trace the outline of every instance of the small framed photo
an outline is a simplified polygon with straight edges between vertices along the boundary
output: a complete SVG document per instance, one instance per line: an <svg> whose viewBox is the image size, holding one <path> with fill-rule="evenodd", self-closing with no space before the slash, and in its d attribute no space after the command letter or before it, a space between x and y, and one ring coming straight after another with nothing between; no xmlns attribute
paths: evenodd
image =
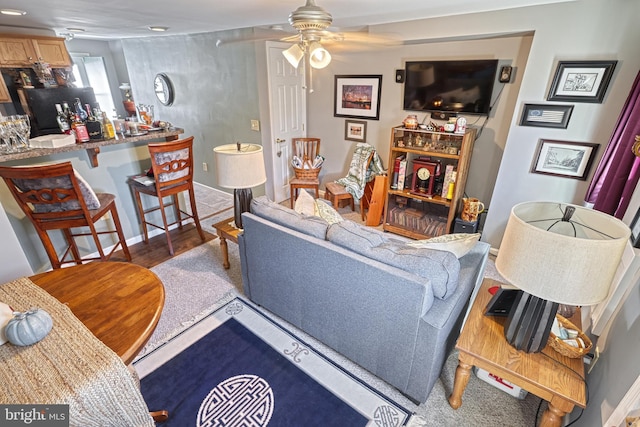
<svg viewBox="0 0 640 427"><path fill-rule="evenodd" d="M382 75L335 75L335 82L334 105L334 117L343 117L379 120L379 111L381 95L381 89Z"/></svg>
<svg viewBox="0 0 640 427"><path fill-rule="evenodd" d="M347 140L359 142L366 142L366 133L367 123L366 121L350 120L345 120L345 139Z"/></svg>
<svg viewBox="0 0 640 427"><path fill-rule="evenodd" d="M590 168L599 144L591 143L580 143L564 141L558 141L541 139L539 143L531 170L532 173L545 174L582 180L586 180Z"/></svg>
<svg viewBox="0 0 640 427"><path fill-rule="evenodd" d="M559 61L547 100L552 101L557 101L591 103L602 103L608 86L612 77L617 61Z"/></svg>
<svg viewBox="0 0 640 427"><path fill-rule="evenodd" d="M525 104L524 107L520 123L521 126L543 127L554 128L559 128L566 129L573 109L573 105L552 105L530 104Z"/></svg>
<svg viewBox="0 0 640 427"><path fill-rule="evenodd" d="M640 248L640 208L635 215L630 225L631 233L631 237L630 237L632 245L636 248Z"/></svg>

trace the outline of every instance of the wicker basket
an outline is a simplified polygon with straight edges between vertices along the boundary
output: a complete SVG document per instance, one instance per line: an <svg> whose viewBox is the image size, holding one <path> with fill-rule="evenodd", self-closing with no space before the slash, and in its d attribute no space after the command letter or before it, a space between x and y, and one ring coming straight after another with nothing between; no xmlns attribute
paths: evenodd
<svg viewBox="0 0 640 427"><path fill-rule="evenodd" d="M321 168L315 168L305 169L293 167L296 179L309 180L313 180L317 179Z"/></svg>
<svg viewBox="0 0 640 427"><path fill-rule="evenodd" d="M590 339L571 322L562 316L560 315L556 315L557 319L561 326L578 331L578 337L581 338L585 345L585 347L581 348L574 347L568 344L551 332L547 343L558 352L564 356L571 358L580 358L587 354L592 349L592 343Z"/></svg>

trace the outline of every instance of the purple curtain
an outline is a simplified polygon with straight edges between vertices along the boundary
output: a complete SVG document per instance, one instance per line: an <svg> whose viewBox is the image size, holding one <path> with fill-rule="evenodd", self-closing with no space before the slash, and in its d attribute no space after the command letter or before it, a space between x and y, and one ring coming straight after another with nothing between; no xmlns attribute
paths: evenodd
<svg viewBox="0 0 640 427"><path fill-rule="evenodd" d="M616 126L589 186L585 199L588 202L593 204L594 209L607 213L621 219L626 211L633 193L640 177L640 159L632 153L632 147L635 141L635 136L640 134L640 73L638 73L625 105L618 119Z"/></svg>

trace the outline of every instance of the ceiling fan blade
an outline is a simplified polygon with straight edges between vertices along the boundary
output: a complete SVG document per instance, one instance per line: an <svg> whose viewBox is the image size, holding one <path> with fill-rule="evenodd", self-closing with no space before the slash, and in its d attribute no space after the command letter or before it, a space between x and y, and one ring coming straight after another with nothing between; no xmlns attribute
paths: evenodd
<svg viewBox="0 0 640 427"><path fill-rule="evenodd" d="M401 44L402 42L399 38L391 34L375 34L357 31L346 31L344 32L328 32L322 35L322 44L334 50L360 50L379 49L385 47L393 47Z"/></svg>
<svg viewBox="0 0 640 427"><path fill-rule="evenodd" d="M278 41L286 38L295 37L299 37L299 35L279 28L270 28L266 29L264 28L256 27L252 29L251 34L247 34L239 37L232 37L216 40L216 46L221 46L221 45L245 42L268 41Z"/></svg>

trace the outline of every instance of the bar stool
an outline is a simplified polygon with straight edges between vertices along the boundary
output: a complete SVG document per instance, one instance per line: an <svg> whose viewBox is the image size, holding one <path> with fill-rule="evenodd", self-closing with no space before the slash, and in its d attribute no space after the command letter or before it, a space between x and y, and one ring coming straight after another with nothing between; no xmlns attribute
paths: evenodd
<svg viewBox="0 0 640 427"><path fill-rule="evenodd" d="M82 177L75 172L70 162L56 164L27 167L0 167L0 175L4 180L21 209L32 222L49 258L52 268L57 269L68 263L81 264L86 261L100 260L106 262L120 245L127 260L132 261L124 236L115 204L115 195L106 193L95 193ZM99 256L90 256L81 257L75 238L81 236L92 236ZM61 230L67 243L67 248L60 257L48 233L52 230ZM99 237L104 234L116 234L118 239L110 251L106 254ZM107 214L111 214L115 230L98 231L95 224ZM88 227L90 231L74 229Z"/></svg>
<svg viewBox="0 0 640 427"><path fill-rule="evenodd" d="M149 226L164 230L170 254L175 255L169 231L169 227L176 224L181 229L185 220L192 219L203 242L206 240L202 230L197 212L193 184L193 163L192 148L194 136L180 140L153 144L148 144L155 183L151 185L145 185L129 178L129 184L133 191L142 225L145 244L149 242L147 226ZM182 210L179 205L177 195L183 192L187 192L189 198L191 213ZM140 194L144 194L158 198L158 205L145 209L143 206ZM145 215L155 211L160 211L163 225L159 225L147 220ZM174 207L175 221L168 223L165 207ZM171 203L164 203L164 197L171 197Z"/></svg>

